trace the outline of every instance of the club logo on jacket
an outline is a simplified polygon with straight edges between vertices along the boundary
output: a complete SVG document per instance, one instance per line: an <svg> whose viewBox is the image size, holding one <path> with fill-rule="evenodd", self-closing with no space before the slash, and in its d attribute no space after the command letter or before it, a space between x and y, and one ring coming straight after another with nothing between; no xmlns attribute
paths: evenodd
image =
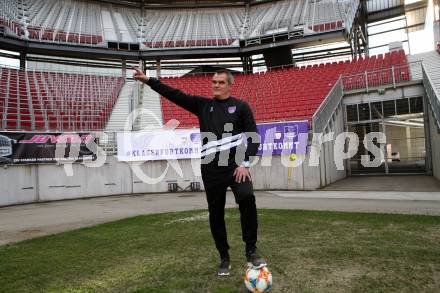
<svg viewBox="0 0 440 293"><path fill-rule="evenodd" d="M232 107L228 107L228 112L231 114L235 113L236 109L236 106L230 106Z"/></svg>

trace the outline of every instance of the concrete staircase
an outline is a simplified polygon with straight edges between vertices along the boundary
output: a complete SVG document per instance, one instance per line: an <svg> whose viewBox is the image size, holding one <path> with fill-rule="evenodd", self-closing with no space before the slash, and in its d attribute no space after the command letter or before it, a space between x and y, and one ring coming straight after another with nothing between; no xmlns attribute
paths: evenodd
<svg viewBox="0 0 440 293"><path fill-rule="evenodd" d="M428 52L414 55L408 55L408 62L422 61L429 76L433 82L433 86L438 94L440 95L440 55L438 51L432 51ZM413 79L417 79L422 80L422 74L421 70L412 70L411 74L412 74Z"/></svg>
<svg viewBox="0 0 440 293"><path fill-rule="evenodd" d="M119 96L114 106L109 120L107 123L105 130L107 132L113 132L123 130L131 108L130 103L131 105L131 98L136 87L136 83L132 81L130 82L126 82L120 91Z"/></svg>
<svg viewBox="0 0 440 293"><path fill-rule="evenodd" d="M134 129L139 130L152 129L160 127L163 125L163 119L161 106L160 95L154 91L148 86L144 84L137 84L139 97L137 108L140 109L145 109L147 113L140 114L137 118L134 123Z"/></svg>
<svg viewBox="0 0 440 293"><path fill-rule="evenodd" d="M122 88L116 103L113 108L112 113L105 129L106 132L115 132L123 130L130 113L133 108L140 110L145 108L145 113L140 113L133 123L133 130L153 129L162 126L163 124L160 96L148 86L134 81L127 81Z"/></svg>
<svg viewBox="0 0 440 293"><path fill-rule="evenodd" d="M426 114L429 127L429 149L431 157L430 164L430 170L433 176L440 180L440 69L440 53L435 51L425 53L416 55L414 56L422 59L426 74L428 78L423 80L426 96L426 102L428 110Z"/></svg>
<svg viewBox="0 0 440 293"><path fill-rule="evenodd" d="M150 130L160 128L163 124L160 96L148 86L134 81L127 81L122 88L117 101L114 106L109 120L106 126L105 131L108 135L106 143L100 142L100 147L105 150L108 154L112 153L116 154L117 150L117 132L123 131L127 121L130 117L131 109L135 108L138 110L143 109L148 110L144 113L140 113L137 117L128 131L135 130Z"/></svg>
<svg viewBox="0 0 440 293"><path fill-rule="evenodd" d="M415 55L410 57L415 59L422 60L426 73L430 81L424 80L424 85L430 107L432 111L432 114L437 126L438 133L440 133L440 69L440 55L438 51L433 51ZM439 148L440 146L440 140L439 142ZM440 165L439 167L439 173L440 171Z"/></svg>

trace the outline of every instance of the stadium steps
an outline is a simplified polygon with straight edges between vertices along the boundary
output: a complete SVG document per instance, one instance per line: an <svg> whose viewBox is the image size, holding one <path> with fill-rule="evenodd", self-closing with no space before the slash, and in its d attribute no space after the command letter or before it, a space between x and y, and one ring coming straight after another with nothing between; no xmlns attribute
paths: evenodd
<svg viewBox="0 0 440 293"><path fill-rule="evenodd" d="M149 129L155 128L159 127L163 125L162 110L160 99L160 95L154 91L148 86L141 84L139 87L139 101L138 108L147 110L152 112L157 118L157 119L148 114L140 114L136 120L134 124L136 130Z"/></svg>
<svg viewBox="0 0 440 293"><path fill-rule="evenodd" d="M120 40L123 42L130 42L132 43L136 41L132 34L132 33L136 32L132 29L127 28L128 20L126 24L121 13L112 10L113 20L118 30Z"/></svg>
<svg viewBox="0 0 440 293"><path fill-rule="evenodd" d="M198 47L238 45L240 41L236 38L260 37L259 32L263 32L287 27L294 28L298 25L303 25L305 19L312 24L313 31L320 32L342 29L346 19L351 22L350 18L355 10L350 2L338 2L298 0L294 1L283 0L275 2L265 3L245 8L232 8L200 9L196 8L180 10L145 9L145 18L149 20L142 25L146 33L144 44L152 48L173 47ZM84 1L28 0L24 1L8 0L0 0L0 23L5 25L12 31L8 34L21 35L26 28L29 39L35 40L98 45L105 41L135 42L139 36L139 28L137 24L142 23L143 19L136 8L123 8L91 1ZM27 7L26 16L21 16L22 7ZM29 22L29 26L23 26L24 22Z"/></svg>
<svg viewBox="0 0 440 293"><path fill-rule="evenodd" d="M115 26L112 19L111 11L107 9L102 9L101 14L104 33L104 36L105 40L110 41L117 41L118 39L118 35L117 35Z"/></svg>
<svg viewBox="0 0 440 293"><path fill-rule="evenodd" d="M0 104L1 124L2 129L5 129L7 126L7 115L8 103L9 99L2 99L5 97L9 97L10 86L10 82L5 82L10 80L10 71L2 68L0 68L2 71L1 70L0 89Z"/></svg>
<svg viewBox="0 0 440 293"><path fill-rule="evenodd" d="M122 88L120 92L119 96L114 106L111 114L107 124L104 130L110 132L112 131L116 131L124 129L125 123L130 111L131 95L132 97L136 84L133 82L126 82Z"/></svg>
<svg viewBox="0 0 440 293"><path fill-rule="evenodd" d="M127 31L127 34L129 34L131 38L130 42L139 42L138 33L139 35L139 29L137 24L133 21L131 13L131 10L125 10L119 13L125 23Z"/></svg>
<svg viewBox="0 0 440 293"><path fill-rule="evenodd" d="M69 31L73 24L73 18L74 14L73 12L75 8L75 4L70 4L68 8L68 14L66 14L65 19L65 21L61 30L65 31Z"/></svg>
<svg viewBox="0 0 440 293"><path fill-rule="evenodd" d="M409 62L422 61L427 73L433 82L432 86L436 89L437 93L440 93L440 70L439 72L440 64L440 56L437 51L432 51L428 52L414 55L409 55L408 58ZM422 74L420 70L416 72L412 72L414 78L422 79Z"/></svg>

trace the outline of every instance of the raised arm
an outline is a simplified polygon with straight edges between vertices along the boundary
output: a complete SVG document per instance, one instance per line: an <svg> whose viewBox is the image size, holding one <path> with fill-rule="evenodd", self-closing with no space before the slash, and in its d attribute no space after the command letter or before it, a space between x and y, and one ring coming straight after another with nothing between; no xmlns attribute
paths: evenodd
<svg viewBox="0 0 440 293"><path fill-rule="evenodd" d="M155 91L166 98L172 102L196 115L200 114L199 113L200 106L207 98L200 97L192 95L186 94L179 90L171 87L163 83L157 79L148 77L138 68L134 67L133 69L134 71L133 78L144 83L148 85Z"/></svg>

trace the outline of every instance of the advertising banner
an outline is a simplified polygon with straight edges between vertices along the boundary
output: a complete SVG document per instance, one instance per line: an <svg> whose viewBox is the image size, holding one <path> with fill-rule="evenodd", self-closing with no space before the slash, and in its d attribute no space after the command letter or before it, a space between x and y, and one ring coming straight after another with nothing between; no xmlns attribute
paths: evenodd
<svg viewBox="0 0 440 293"><path fill-rule="evenodd" d="M177 159L200 158L201 147L200 132L198 128L192 129L185 129L165 130L145 132L123 132L117 134L118 160L121 161L137 161L160 160Z"/></svg>
<svg viewBox="0 0 440 293"><path fill-rule="evenodd" d="M305 154L307 145L308 122L306 121L296 121L280 122L260 124L257 125L261 140L261 143L257 155L278 155L282 153L288 154L292 153L297 154Z"/></svg>
<svg viewBox="0 0 440 293"><path fill-rule="evenodd" d="M118 133L117 137L118 155L118 160L123 161L140 161L157 160L180 159L200 158L201 146L200 132L198 128L188 129L162 130L145 132L128 132ZM306 152L308 127L307 121L293 121L289 122L278 122L261 124L257 125L261 139L261 143L257 155L269 154L278 155L282 153L291 154L289 153L301 154Z"/></svg>
<svg viewBox="0 0 440 293"><path fill-rule="evenodd" d="M87 143L95 141L95 139L92 135L85 133L74 134L40 133L24 133L0 132L0 164L19 164L42 163L53 163L65 161L72 161L79 162L96 160L96 155L86 147Z"/></svg>

